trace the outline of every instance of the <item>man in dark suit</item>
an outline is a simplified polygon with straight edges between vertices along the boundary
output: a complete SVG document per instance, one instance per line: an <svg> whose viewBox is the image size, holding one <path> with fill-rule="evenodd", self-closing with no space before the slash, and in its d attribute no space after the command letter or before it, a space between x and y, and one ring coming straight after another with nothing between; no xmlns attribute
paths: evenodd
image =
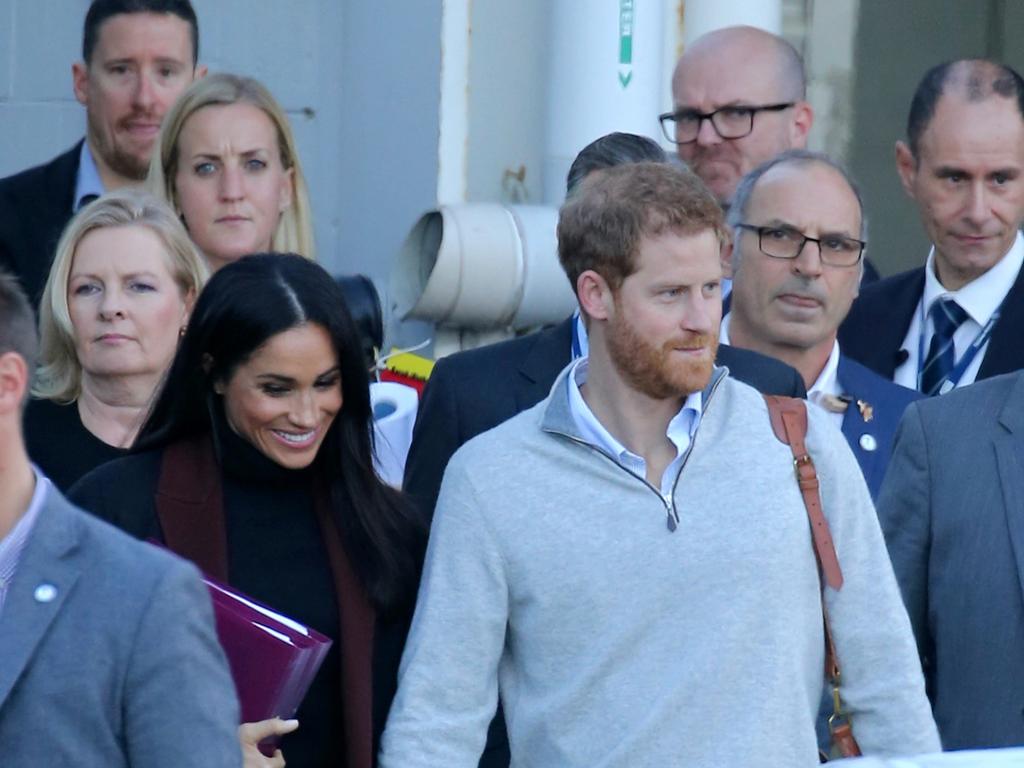
<svg viewBox="0 0 1024 768"><path fill-rule="evenodd" d="M927 689L945 750L1024 745L1024 547L1024 372L997 376L942 397L918 401L908 408L899 430L889 472L878 500L878 513L921 654Z"/></svg>
<svg viewBox="0 0 1024 768"><path fill-rule="evenodd" d="M896 145L897 168L905 191L917 204L932 246L925 265L864 288L839 333L845 353L887 378L932 395L982 379L1024 367L1024 346L1019 341L1024 328L1024 238L1018 233L1024 214L1024 79L1009 67L985 60L966 60L936 66L925 75L911 102L906 141Z"/></svg>
<svg viewBox="0 0 1024 768"><path fill-rule="evenodd" d="M34 303L39 300L61 231L74 213L86 202L117 187L138 183L145 179L151 154L164 114L195 77L204 75L205 68L197 67L198 31L196 15L189 0L94 0L86 15L83 38L83 60L72 65L74 95L87 109L87 136L52 161L0 180L0 266L14 273Z"/></svg>
<svg viewBox="0 0 1024 768"><path fill-rule="evenodd" d="M877 495L886 469L896 428L906 406L921 395L887 380L844 355L836 338L837 330L858 291L866 231L860 194L845 170L824 155L799 149L785 152L754 170L740 182L727 218L733 233L732 260L734 279L730 314L722 321L721 340L775 357L800 370L810 399L831 412L857 458L873 497Z"/></svg>
<svg viewBox="0 0 1024 768"><path fill-rule="evenodd" d="M195 568L167 553L136 541L75 508L30 464L24 447L21 420L37 346L32 309L12 277L0 272L0 650L0 763L12 766L96 765L125 767L193 765L220 768L242 765L237 726L239 714L234 687L215 633L209 595Z"/></svg>

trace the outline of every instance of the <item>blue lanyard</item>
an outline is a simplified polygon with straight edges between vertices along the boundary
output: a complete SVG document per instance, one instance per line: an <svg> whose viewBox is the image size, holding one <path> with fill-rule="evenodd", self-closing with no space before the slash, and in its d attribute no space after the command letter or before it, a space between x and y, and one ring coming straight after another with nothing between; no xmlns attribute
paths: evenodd
<svg viewBox="0 0 1024 768"><path fill-rule="evenodd" d="M582 351L579 333L579 327L580 319L578 314L574 314L572 325L572 343L571 341L572 359L574 360L582 357Z"/></svg>
<svg viewBox="0 0 1024 768"><path fill-rule="evenodd" d="M978 352L988 341L1001 314L1002 301L982 329L977 334L961 358L943 380L939 388L940 394L950 391L957 386L964 373L974 360ZM922 300L920 310L921 329L919 335L919 344L917 368L917 389L921 391L921 380L925 359L925 347L926 315Z"/></svg>

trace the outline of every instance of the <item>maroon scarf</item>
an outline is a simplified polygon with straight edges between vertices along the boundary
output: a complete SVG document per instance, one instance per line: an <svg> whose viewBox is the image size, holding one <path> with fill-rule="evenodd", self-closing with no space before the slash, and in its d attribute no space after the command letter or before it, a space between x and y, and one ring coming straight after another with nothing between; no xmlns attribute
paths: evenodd
<svg viewBox="0 0 1024 768"><path fill-rule="evenodd" d="M172 443L164 451L155 502L157 513L166 545L177 554L189 560L214 579L227 583L227 540L220 471L209 434ZM344 744L347 768L370 768L373 762L372 669L375 611L356 575L342 544L324 493L316 493L314 505L329 559L340 616L339 637Z"/></svg>

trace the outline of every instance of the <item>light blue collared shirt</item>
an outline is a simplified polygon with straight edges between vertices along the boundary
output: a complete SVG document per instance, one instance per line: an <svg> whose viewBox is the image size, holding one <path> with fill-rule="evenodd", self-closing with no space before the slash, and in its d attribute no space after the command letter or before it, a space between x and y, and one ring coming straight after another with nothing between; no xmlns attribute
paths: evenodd
<svg viewBox="0 0 1024 768"><path fill-rule="evenodd" d="M28 508L10 532L0 540L0 615L22 553L27 543L35 522L44 503L51 483L34 465L33 470L35 478L35 488Z"/></svg>
<svg viewBox="0 0 1024 768"><path fill-rule="evenodd" d="M103 195L105 191L99 171L87 141L83 141L81 150L74 194L73 212L77 213L82 206L83 197L94 195L98 197Z"/></svg>
<svg viewBox="0 0 1024 768"><path fill-rule="evenodd" d="M588 358L582 357L574 362L567 380L570 411L583 438L615 459L621 466L641 478L646 479L646 463L644 459L625 448L597 419L583 398L580 389L586 380L588 368ZM660 481L660 492L667 505L671 506L673 487L687 450L700 423L702 406L702 392L698 391L687 396L681 409L669 422L666 435L676 449L676 456L664 471Z"/></svg>

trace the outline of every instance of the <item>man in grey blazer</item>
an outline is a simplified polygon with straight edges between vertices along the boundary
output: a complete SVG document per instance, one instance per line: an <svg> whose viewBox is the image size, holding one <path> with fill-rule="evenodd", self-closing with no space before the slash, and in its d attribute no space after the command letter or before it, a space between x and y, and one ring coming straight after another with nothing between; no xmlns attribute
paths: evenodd
<svg viewBox="0 0 1024 768"><path fill-rule="evenodd" d="M233 768L243 763L237 732L239 712L232 680L215 634L209 596L195 569L173 556L136 541L71 506L27 460L20 423L36 349L33 313L13 277L0 273L0 763L7 768L90 766L145 768L185 765L207 768Z"/></svg>
<svg viewBox="0 0 1024 768"><path fill-rule="evenodd" d="M944 748L957 749L1024 745L1024 505L1024 373L1012 373L982 381L940 397L917 401L908 407L897 435L895 447L878 502L878 513L921 653L928 691Z"/></svg>

